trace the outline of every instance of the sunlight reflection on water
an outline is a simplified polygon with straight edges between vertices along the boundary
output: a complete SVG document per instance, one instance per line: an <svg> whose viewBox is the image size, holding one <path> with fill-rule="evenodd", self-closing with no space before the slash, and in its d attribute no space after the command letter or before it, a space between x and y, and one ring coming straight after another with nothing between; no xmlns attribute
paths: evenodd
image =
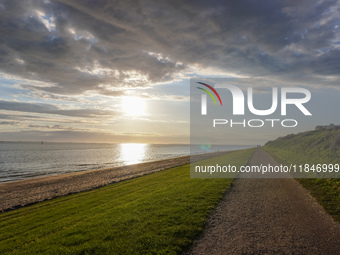
<svg viewBox="0 0 340 255"><path fill-rule="evenodd" d="M190 146L181 144L147 144L135 143L113 144L107 144L65 143L54 143L44 142L43 144L35 142L0 142L0 183L19 180L36 177L68 173L82 171L115 167L159 160L187 155L190 153ZM242 146L225 146L223 150L241 149ZM209 146L209 151L222 150L222 147L210 148ZM201 152L202 148L198 146L196 151Z"/></svg>
<svg viewBox="0 0 340 255"><path fill-rule="evenodd" d="M124 162L125 165L135 164L138 163L143 162L146 156L146 152L148 147L148 144L130 143L123 143L125 144L120 144L120 155L119 160Z"/></svg>

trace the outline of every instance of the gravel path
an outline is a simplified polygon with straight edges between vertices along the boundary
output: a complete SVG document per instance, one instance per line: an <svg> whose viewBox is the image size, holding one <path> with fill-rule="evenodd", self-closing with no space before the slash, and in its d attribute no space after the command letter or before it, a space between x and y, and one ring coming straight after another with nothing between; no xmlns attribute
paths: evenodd
<svg viewBox="0 0 340 255"><path fill-rule="evenodd" d="M334 221L300 184L293 179L285 179L235 179L232 186L208 220L206 228L202 235L194 244L188 254L311 254L340 255L340 225ZM262 149L258 147L248 164L252 165L267 164L278 165L271 156Z"/></svg>
<svg viewBox="0 0 340 255"><path fill-rule="evenodd" d="M11 210L42 201L65 195L89 190L120 181L132 178L178 166L190 163L190 156L184 156L175 158L126 166L90 171L38 178L0 184L0 212ZM229 152L216 152L214 153L209 153L194 156L194 160L199 160L228 153Z"/></svg>

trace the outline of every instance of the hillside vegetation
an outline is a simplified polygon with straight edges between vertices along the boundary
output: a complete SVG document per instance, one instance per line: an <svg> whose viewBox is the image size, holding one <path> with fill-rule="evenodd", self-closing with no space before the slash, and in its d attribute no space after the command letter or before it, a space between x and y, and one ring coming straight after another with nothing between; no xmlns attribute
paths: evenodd
<svg viewBox="0 0 340 255"><path fill-rule="evenodd" d="M270 141L263 148L272 155L277 161L286 165L291 164L302 165L309 164L309 166L320 164L340 164L340 130L315 130L297 134L293 134ZM340 223L340 178L340 173L331 175L338 178L325 178L328 174L315 172L305 176L311 176L324 177L322 178L303 178L297 179L304 187L308 189L313 196L318 200L320 204L324 206L325 210L329 213Z"/></svg>
<svg viewBox="0 0 340 255"><path fill-rule="evenodd" d="M315 130L297 134L293 134L283 137L277 139L273 141L268 142L265 147L269 149L273 152L280 152L280 156L288 155L290 156L289 160L296 162L300 164L309 163L340 163L339 159L340 157L340 130Z"/></svg>

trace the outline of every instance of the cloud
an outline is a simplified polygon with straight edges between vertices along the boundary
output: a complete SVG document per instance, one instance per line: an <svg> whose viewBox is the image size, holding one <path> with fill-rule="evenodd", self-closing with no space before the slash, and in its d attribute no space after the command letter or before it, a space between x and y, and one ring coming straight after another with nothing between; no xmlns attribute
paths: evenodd
<svg viewBox="0 0 340 255"><path fill-rule="evenodd" d="M124 133L118 134L106 132L83 131L63 130L52 130L48 131L44 130L30 130L32 131L8 132L0 132L0 140L9 141L7 140L22 141L45 141L47 140L51 142L84 142L107 143L124 143L128 142L151 143L158 143L162 144L171 142L172 143L184 143L188 142L188 137L178 135L174 136L168 135L152 135L148 133Z"/></svg>
<svg viewBox="0 0 340 255"><path fill-rule="evenodd" d="M50 114L67 116L72 117L80 117L87 118L100 117L115 116L116 113L113 111L104 110L90 109L62 109L57 106L49 104L44 104L30 103L10 101L0 100L0 109L11 111L29 112L36 113Z"/></svg>
<svg viewBox="0 0 340 255"><path fill-rule="evenodd" d="M31 137L47 136L72 139L72 132L79 138L87 140L87 136L116 141L123 141L122 136L117 137L110 134L100 136L94 133L76 130L63 130L70 126L104 128L120 131L125 127L119 109L120 97L132 95L143 97L150 106L149 110L153 115L149 122L168 120L178 120L188 108L188 78L209 76L216 77L234 77L237 85L257 87L253 91L265 93L269 87L294 86L340 88L340 14L339 1L331 0L272 1L257 0L253 1L189 0L160 1L152 0L133 1L79 0L2 0L0 7L0 108L2 112L0 118L3 129L26 128L39 129L41 133L22 133ZM156 130L154 125L142 128L136 125L134 131L162 133L161 129ZM11 127L16 121L20 121L20 125ZM177 125L175 130L179 130L184 125ZM167 83L168 85L155 87Z"/></svg>
<svg viewBox="0 0 340 255"><path fill-rule="evenodd" d="M280 80L296 80L306 83L320 83L332 86L338 86L340 61L339 55L340 27L338 1L185 1L86 1L66 0L54 1L4 0L2 6L0 20L1 43L0 50L0 70L7 74L16 75L29 80L38 80L54 85L38 88L44 91L57 94L80 94L86 91L96 91L101 94L111 95L118 93L111 88L124 87L141 87L175 80L192 71L193 65L197 72L209 68L219 70L223 73L233 73L246 76L271 77ZM334 77L332 81L326 80L330 76Z"/></svg>
<svg viewBox="0 0 340 255"><path fill-rule="evenodd" d="M159 100L176 101L181 101L188 102L190 101L190 97L186 96L178 95L160 94L139 93L138 93L132 93L128 95L132 95L147 99L154 100Z"/></svg>
<svg viewBox="0 0 340 255"><path fill-rule="evenodd" d="M29 128L40 129L44 129L61 130L72 130L79 131L80 129L75 128L71 127L67 127L60 125L41 125L32 124L28 125Z"/></svg>
<svg viewBox="0 0 340 255"><path fill-rule="evenodd" d="M17 123L19 122L9 121L0 121L0 125L11 125L11 126L19 124Z"/></svg>

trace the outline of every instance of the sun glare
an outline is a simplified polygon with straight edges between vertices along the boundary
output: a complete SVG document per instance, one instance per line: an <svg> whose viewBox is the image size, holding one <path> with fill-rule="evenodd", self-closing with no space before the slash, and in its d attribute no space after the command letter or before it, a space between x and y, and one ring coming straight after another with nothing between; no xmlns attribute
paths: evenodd
<svg viewBox="0 0 340 255"><path fill-rule="evenodd" d="M145 102L142 98L138 97L134 97L126 96L128 97L123 97L122 106L125 115L132 116L140 116L144 114L145 112Z"/></svg>
<svg viewBox="0 0 340 255"><path fill-rule="evenodd" d="M134 164L138 163L143 162L144 158L146 157L146 153L148 145L146 144L130 143L126 143L124 144L120 144L120 155L119 160L123 161L126 165Z"/></svg>

